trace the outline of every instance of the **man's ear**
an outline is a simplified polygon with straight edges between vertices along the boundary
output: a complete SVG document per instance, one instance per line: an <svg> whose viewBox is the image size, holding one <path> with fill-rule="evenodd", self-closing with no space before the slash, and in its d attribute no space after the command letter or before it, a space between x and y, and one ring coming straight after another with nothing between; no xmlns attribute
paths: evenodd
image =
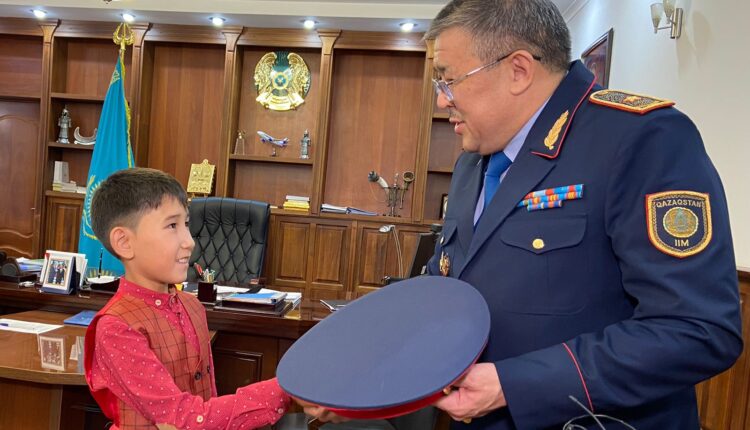
<svg viewBox="0 0 750 430"><path fill-rule="evenodd" d="M519 50L512 54L512 55L509 59L512 70L513 78L510 86L510 90L513 95L519 95L526 91L530 87L534 80L537 69L537 65L532 55L528 52L524 50Z"/></svg>
<svg viewBox="0 0 750 430"><path fill-rule="evenodd" d="M121 260L131 260L134 256L134 252L132 248L132 240L133 233L129 228L119 226L113 228L110 232L110 244L116 255L120 257Z"/></svg>

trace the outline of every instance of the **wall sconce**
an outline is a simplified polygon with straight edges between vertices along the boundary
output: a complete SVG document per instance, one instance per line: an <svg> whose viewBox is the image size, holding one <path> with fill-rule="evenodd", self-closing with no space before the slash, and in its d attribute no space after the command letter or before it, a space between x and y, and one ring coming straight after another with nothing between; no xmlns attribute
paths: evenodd
<svg viewBox="0 0 750 430"><path fill-rule="evenodd" d="M681 34L681 30L683 19L683 8L675 8L676 0L664 0L660 3L655 3L651 4L651 16L655 35L659 30L666 29L670 29L670 37L673 39L679 38ZM663 27L659 27L663 15L666 16L667 22L670 25Z"/></svg>

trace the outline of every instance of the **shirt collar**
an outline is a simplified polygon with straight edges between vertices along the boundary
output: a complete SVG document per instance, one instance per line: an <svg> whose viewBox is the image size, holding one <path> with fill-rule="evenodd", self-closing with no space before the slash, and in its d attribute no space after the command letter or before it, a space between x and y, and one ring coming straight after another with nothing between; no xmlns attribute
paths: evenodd
<svg viewBox="0 0 750 430"><path fill-rule="evenodd" d="M532 127L550 99L548 98L530 118L511 140L503 151L508 158L513 162L514 162L524 143Z"/></svg>
<svg viewBox="0 0 750 430"><path fill-rule="evenodd" d="M170 285L168 293L162 293L151 290L129 281L124 278L126 277L121 277L118 292L124 293L139 299L152 306L159 308L168 304L170 299L175 296L176 292L175 287Z"/></svg>

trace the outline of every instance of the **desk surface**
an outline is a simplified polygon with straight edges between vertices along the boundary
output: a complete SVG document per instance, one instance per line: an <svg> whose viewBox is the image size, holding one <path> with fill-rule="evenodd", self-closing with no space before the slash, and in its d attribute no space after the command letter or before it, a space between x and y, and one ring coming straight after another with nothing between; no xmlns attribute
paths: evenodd
<svg viewBox="0 0 750 430"><path fill-rule="evenodd" d="M66 325L40 335L0 330L0 377L10 379L49 384L74 385L86 385L83 373L83 362L76 354L71 360L71 351L77 342L78 338L85 335L86 327ZM41 311L28 311L3 316L3 318L52 324L62 325L64 320L72 315L69 314ZM42 349L44 349L47 363L42 363ZM58 370L50 368L59 366L65 370Z"/></svg>

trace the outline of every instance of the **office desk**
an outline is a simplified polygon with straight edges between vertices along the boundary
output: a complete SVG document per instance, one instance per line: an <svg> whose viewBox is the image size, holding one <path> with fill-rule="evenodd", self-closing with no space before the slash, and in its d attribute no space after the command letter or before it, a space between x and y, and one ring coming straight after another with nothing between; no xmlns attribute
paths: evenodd
<svg viewBox="0 0 750 430"><path fill-rule="evenodd" d="M86 328L77 326L65 326L39 335L0 330L0 429L39 429L84 428L78 425L84 417L85 411L72 407L78 398L85 397L88 393L83 373L83 362L76 356L71 360L71 348L76 344L78 337L84 336ZM41 311L28 311L4 316L2 318L62 325L62 321L72 314L56 313ZM59 341L54 344L62 347L54 365L61 364L64 370L49 369L49 364L42 364L39 336Z"/></svg>

